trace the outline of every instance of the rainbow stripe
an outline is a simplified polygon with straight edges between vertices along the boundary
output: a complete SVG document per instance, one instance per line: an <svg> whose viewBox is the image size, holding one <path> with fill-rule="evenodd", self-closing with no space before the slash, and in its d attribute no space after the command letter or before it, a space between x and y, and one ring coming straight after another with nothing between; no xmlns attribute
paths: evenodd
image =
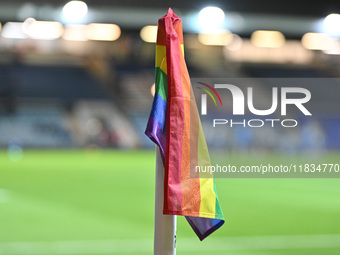
<svg viewBox="0 0 340 255"><path fill-rule="evenodd" d="M183 43L182 20L169 9L167 15L159 19L156 49L156 70L155 77L156 91L149 119L145 133L153 141L159 146L164 164L165 173L164 188L164 204L163 213L173 215L183 215L201 240L223 225L224 219L216 191L215 183L213 178L199 178L201 173L195 173L194 166L210 166L210 159L197 108L193 95L188 72L184 58ZM190 173L196 175L190 177Z"/></svg>

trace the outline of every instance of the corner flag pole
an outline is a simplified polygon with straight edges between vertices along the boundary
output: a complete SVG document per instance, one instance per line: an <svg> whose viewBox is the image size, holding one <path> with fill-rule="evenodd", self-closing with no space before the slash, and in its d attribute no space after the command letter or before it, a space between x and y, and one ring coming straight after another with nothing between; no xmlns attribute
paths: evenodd
<svg viewBox="0 0 340 255"><path fill-rule="evenodd" d="M163 162L161 156L159 147L156 144L156 165L155 198L155 208L154 243L154 255L176 255L176 231L177 215L163 215L164 188L164 167Z"/></svg>

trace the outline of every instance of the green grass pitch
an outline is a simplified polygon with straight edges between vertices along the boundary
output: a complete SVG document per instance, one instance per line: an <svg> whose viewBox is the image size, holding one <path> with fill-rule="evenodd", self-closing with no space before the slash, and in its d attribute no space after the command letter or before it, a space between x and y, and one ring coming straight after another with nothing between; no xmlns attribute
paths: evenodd
<svg viewBox="0 0 340 255"><path fill-rule="evenodd" d="M67 151L38 151L24 151L23 158L16 162L9 161L6 151L0 151L0 255L25 254L65 254L69 255L76 254L92 255L107 254L152 254L154 200L155 156L153 151L103 151L99 150ZM234 255L299 255L340 254L340 179L216 179L218 191L226 221L223 227L201 243L183 217L178 217L177 248L177 255L229 254ZM251 164L255 156L239 156L235 155L228 157L235 163ZM339 164L339 154L326 155L325 159ZM283 163L287 159L266 155L274 162Z"/></svg>

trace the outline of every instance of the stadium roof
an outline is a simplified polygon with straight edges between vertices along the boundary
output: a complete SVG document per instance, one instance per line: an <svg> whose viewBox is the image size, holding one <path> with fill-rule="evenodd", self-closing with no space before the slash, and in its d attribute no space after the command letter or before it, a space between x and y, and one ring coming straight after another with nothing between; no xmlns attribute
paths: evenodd
<svg viewBox="0 0 340 255"><path fill-rule="evenodd" d="M304 33L311 32L323 33L325 29L322 23L325 17L332 13L340 13L339 1L329 0L318 1L316 2L299 0L291 1L285 1L279 0L275 1L269 0L256 1L252 0L241 0L227 1L217 0L213 1L201 0L147 0L143 1L137 0L84 0L89 8L89 14L86 19L78 23L89 23L93 22L102 23L113 23L119 25L122 29L139 31L143 26L150 25L156 25L158 18L163 16L166 12L169 6L183 19L184 32L195 33L201 32L198 23L198 15L199 11L208 6L213 6L220 7L225 13L226 18L222 28L229 30L242 36L250 36L253 31L258 30L276 30L280 31L290 38L300 38ZM1 5L0 12L0 22L3 24L10 21L17 21L21 22L31 17L37 20L56 21L66 24L72 24L61 16L63 6L69 1L67 0L29 0L4 0Z"/></svg>
<svg viewBox="0 0 340 255"><path fill-rule="evenodd" d="M213 5L218 6L228 12L262 13L271 14L293 15L298 16L324 16L330 13L336 12L340 12L340 8L339 1L334 0L312 1L301 0L289 1L277 0L279 1L265 0L258 1L250 0L225 1L221 0L208 1L206 0L185 0L187 1L179 0L148 0L144 1L136 0L86 0L85 2L91 7L101 7L105 6L128 7L134 8L138 7L149 8L156 8L158 9L171 7L175 9L179 9L185 11L198 11L202 8L208 5ZM48 5L59 6L64 4L68 1L52 0L3 0L2 4L10 3L13 4L20 4L29 3L41 5Z"/></svg>

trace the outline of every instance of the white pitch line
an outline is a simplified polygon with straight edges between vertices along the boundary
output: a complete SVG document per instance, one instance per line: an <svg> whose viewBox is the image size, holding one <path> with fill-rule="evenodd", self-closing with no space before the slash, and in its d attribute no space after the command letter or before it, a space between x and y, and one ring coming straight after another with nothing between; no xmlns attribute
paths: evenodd
<svg viewBox="0 0 340 255"><path fill-rule="evenodd" d="M125 253L129 253L148 252L152 251L152 239L135 239L137 240L130 239L126 240L88 240L66 241L40 242L16 242L0 243L0 254L8 255L45 254L92 254Z"/></svg>
<svg viewBox="0 0 340 255"><path fill-rule="evenodd" d="M222 237L218 237L212 238L204 245L198 245L191 239L182 239L183 246L181 250L186 251L229 251L252 250L267 250L298 249L328 248L340 248L340 234L330 234L328 235L302 235L280 236L264 236Z"/></svg>
<svg viewBox="0 0 340 255"><path fill-rule="evenodd" d="M340 234L331 234L327 235L307 235L285 236L254 236L232 237L212 237L205 241L201 242L196 238L178 238L178 250L195 252L196 251L207 251L211 252L215 251L266 250L299 249L330 248L340 248ZM114 240L89 240L67 241L41 242L12 242L0 243L0 255L28 255L32 254L36 255L43 254L103 254L130 253L139 254L152 252L153 239L124 239L120 240L116 239Z"/></svg>
<svg viewBox="0 0 340 255"><path fill-rule="evenodd" d="M8 190L4 189L1 189L0 187L0 203L7 203L9 200L9 194Z"/></svg>

